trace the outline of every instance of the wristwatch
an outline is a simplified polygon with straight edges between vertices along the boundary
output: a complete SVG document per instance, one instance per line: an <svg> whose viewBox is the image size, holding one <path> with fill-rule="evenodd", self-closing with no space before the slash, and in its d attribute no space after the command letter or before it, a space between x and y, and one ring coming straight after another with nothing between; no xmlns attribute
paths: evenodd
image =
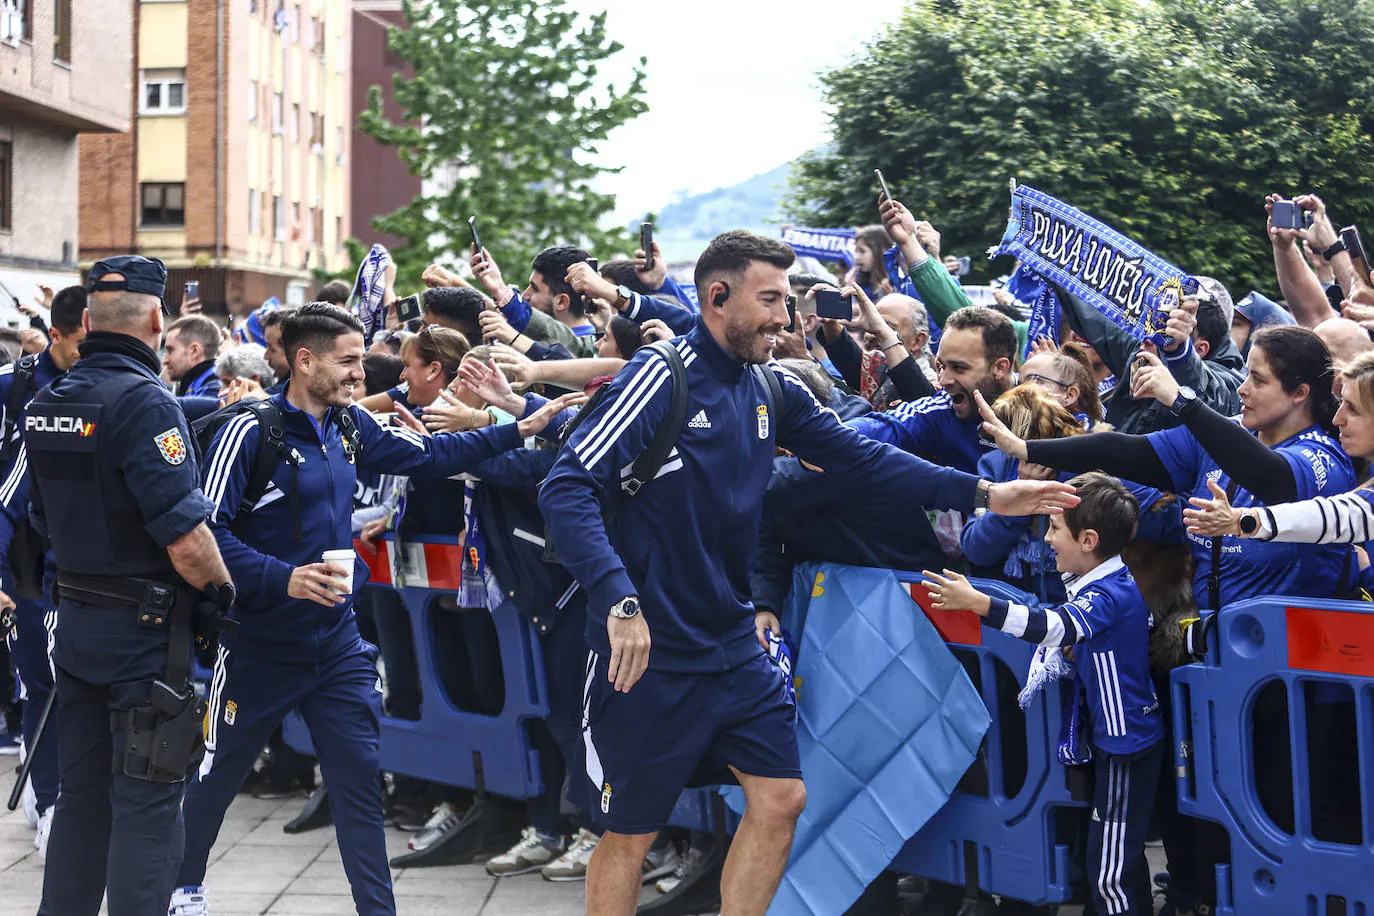
<svg viewBox="0 0 1374 916"><path fill-rule="evenodd" d="M618 299L613 305L617 311L621 310L633 301L633 292L628 286L620 285L616 289Z"/></svg>
<svg viewBox="0 0 1374 916"><path fill-rule="evenodd" d="M981 514L989 510L990 504L991 483L985 479L980 479L977 484L973 501L973 507L975 514Z"/></svg>
<svg viewBox="0 0 1374 916"><path fill-rule="evenodd" d="M1344 240L1338 237L1332 245L1321 252L1322 259L1329 261L1338 254L1347 250Z"/></svg>
<svg viewBox="0 0 1374 916"><path fill-rule="evenodd" d="M631 619L638 615L640 611L640 604L637 596L627 596L611 606L609 612L610 616L622 619Z"/></svg>
<svg viewBox="0 0 1374 916"><path fill-rule="evenodd" d="M1259 531L1260 525L1257 513L1247 512L1241 515L1239 527L1243 535L1248 537L1252 537Z"/></svg>
<svg viewBox="0 0 1374 916"><path fill-rule="evenodd" d="M1175 399L1169 408L1171 413L1176 417L1182 416L1187 409L1197 402L1197 396L1195 391L1191 388L1187 386L1181 386Z"/></svg>

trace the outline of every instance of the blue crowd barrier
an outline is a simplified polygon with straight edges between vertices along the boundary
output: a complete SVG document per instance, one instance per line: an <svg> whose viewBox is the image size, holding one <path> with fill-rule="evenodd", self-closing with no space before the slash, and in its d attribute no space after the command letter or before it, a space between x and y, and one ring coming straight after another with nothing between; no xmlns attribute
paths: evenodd
<svg viewBox="0 0 1374 916"><path fill-rule="evenodd" d="M1219 614L1206 661L1173 671L1175 756L1180 812L1220 823L1231 837L1231 865L1217 866L1218 916L1337 916L1374 913L1374 691L1374 606L1363 602L1267 596L1226 606ZM1261 791L1256 738L1272 743L1272 715L1264 726L1254 722L1262 691L1282 684L1288 723L1291 806L1282 816L1290 825L1276 823L1273 780ZM1312 728L1311 713L1350 701L1354 730L1351 742ZM1328 795L1333 764L1354 782L1354 794L1314 811L1314 761L1319 767L1315 782ZM1334 818L1356 833L1346 842L1332 842L1330 822ZM1264 759L1263 767L1283 773L1282 760Z"/></svg>
<svg viewBox="0 0 1374 916"><path fill-rule="evenodd" d="M1063 685L1056 682L1037 694L1024 713L1024 739L1020 726L1003 721L1002 711L1011 709L1021 718L1015 695L1024 686L1034 646L982 625L975 614L943 612L930 608L924 589L917 586L912 593L969 671L993 720L971 772L941 810L907 843L891 864L895 870L961 886L975 885L985 891L1034 904L1063 903L1071 898L1069 843L1061 837L1055 812L1064 808L1085 808L1089 800L1074 798L1069 772L1056 758L1063 704ZM979 590L1022 603L1035 599L999 581L974 580ZM922 580L919 574L896 572L898 579L912 586ZM1024 748L1024 779L1016 780L1020 767L1008 768ZM973 780L981 783L986 773L986 791L970 791Z"/></svg>
<svg viewBox="0 0 1374 916"><path fill-rule="evenodd" d="M505 686L504 704L499 715L490 716L461 709L451 699L440 674L432 620L436 614L454 613L439 606L440 597L457 593L461 579L461 543L458 538L431 536L424 542L405 541L398 550L395 540L380 541L376 557L361 553L368 560L373 584L396 587L410 616L423 701L419 720L382 717L380 752L382 769L447 785L477 789L520 800L543 792L537 751L531 746L526 720L541 718L548 714L548 697L539 635L512 605L504 605L491 615L496 631Z"/></svg>

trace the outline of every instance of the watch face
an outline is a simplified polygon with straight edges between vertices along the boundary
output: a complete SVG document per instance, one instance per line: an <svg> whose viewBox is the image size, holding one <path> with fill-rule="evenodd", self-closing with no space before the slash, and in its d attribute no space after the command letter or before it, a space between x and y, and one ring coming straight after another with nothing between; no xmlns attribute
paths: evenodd
<svg viewBox="0 0 1374 916"><path fill-rule="evenodd" d="M620 298L627 301L631 300L633 297L632 291L626 285L621 285L617 287L617 292Z"/></svg>
<svg viewBox="0 0 1374 916"><path fill-rule="evenodd" d="M622 612L629 616L636 614L639 610L639 605L636 599L628 599L622 603Z"/></svg>

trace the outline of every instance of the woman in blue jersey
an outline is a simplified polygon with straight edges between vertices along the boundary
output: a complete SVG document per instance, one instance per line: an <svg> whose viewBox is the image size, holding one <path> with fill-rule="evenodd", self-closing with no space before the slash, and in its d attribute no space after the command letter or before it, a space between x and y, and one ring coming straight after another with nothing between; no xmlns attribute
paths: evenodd
<svg viewBox="0 0 1374 916"><path fill-rule="evenodd" d="M1213 488L1212 498L1195 497L1185 515L1189 530L1199 536L1233 536L1271 541L1326 544L1345 543L1365 545L1360 584L1369 594L1374 595L1374 568L1368 567L1368 546L1374 538L1374 480L1366 480L1361 486L1347 493L1261 508L1235 508L1223 492ZM1342 400L1334 419L1342 447L1353 459L1374 460L1374 351L1359 355L1340 372Z"/></svg>
<svg viewBox="0 0 1374 916"><path fill-rule="evenodd" d="M1013 435L982 403L987 431L997 438L999 448L1011 456L1045 466L1074 471L1097 469L1186 497L1212 498L1209 481L1229 495L1233 506L1252 507L1345 492L1356 482L1350 460L1335 439L1332 422L1336 409L1329 352L1313 331L1292 326L1267 328L1256 334L1248 362L1249 376L1239 389L1242 410L1239 423L1221 416L1177 384L1155 354L1144 353L1145 365L1135 370L1134 398L1152 397L1170 407L1182 425L1141 436L1109 432L1056 440L1026 442ZM1343 592L1354 575L1350 548L1269 543L1226 537L1214 544L1212 539L1189 533L1188 540L1195 562L1194 593L1200 607L1212 607L1263 594L1331 595Z"/></svg>

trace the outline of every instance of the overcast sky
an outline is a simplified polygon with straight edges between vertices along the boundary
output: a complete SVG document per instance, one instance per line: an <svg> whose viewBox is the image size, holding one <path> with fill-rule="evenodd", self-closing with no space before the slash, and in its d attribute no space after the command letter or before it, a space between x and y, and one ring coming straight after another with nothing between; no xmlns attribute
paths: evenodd
<svg viewBox="0 0 1374 916"><path fill-rule="evenodd" d="M896 20L905 0L861 0L853 5L815 0L701 0L673 5L653 0L570 0L570 6L588 13L606 9L608 34L625 46L616 68L627 68L641 56L647 57L646 99L650 110L614 133L603 147L601 162L625 167L623 172L604 179L603 189L617 195L616 222L629 221L670 201L676 191L698 193L733 184L777 166L828 140L829 130L816 73L853 55L884 23Z"/></svg>

